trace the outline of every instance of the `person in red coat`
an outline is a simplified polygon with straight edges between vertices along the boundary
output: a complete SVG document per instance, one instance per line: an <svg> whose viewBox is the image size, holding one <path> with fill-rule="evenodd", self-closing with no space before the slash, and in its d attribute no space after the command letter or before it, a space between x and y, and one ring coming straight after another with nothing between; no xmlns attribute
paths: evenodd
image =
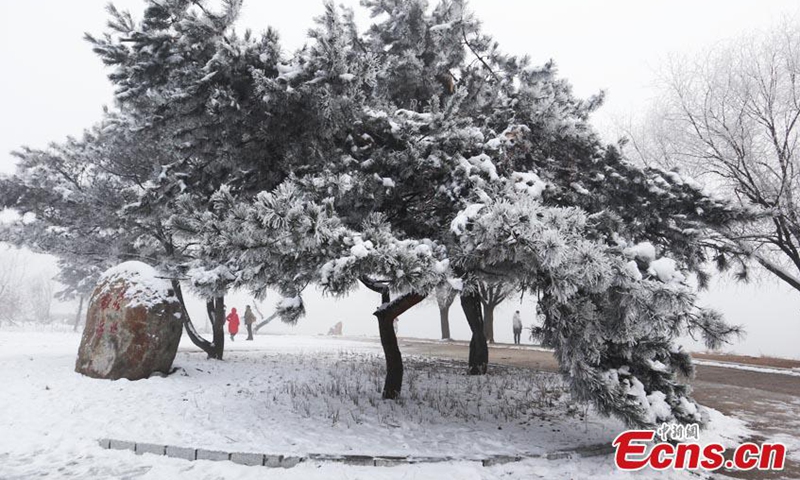
<svg viewBox="0 0 800 480"><path fill-rule="evenodd" d="M232 308L230 313L226 319L228 323L228 328L232 342L235 336L238 332L240 321L239 317L237 313L236 308Z"/></svg>

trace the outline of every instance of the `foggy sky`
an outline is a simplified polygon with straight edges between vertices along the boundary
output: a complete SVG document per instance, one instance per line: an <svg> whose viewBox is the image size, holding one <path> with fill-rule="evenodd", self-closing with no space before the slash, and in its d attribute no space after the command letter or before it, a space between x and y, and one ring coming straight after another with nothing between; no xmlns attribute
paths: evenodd
<svg viewBox="0 0 800 480"><path fill-rule="evenodd" d="M579 97L607 91L607 103L592 119L607 141L614 141L614 119L639 114L654 96L659 64L669 55L708 48L725 39L746 32L766 29L786 15L797 17L800 5L792 0L750 1L588 1L474 0L471 4L486 31L495 37L506 52L530 55L535 65L554 58L561 74L571 81ZM22 145L45 147L49 141L61 141L68 135L76 135L101 118L102 106L112 104L112 90L103 67L82 38L83 32L102 33L106 18L103 0L68 2L61 0L0 1L0 173L13 171L13 162L8 152ZM710 292L702 294L703 303L721 310L730 322L745 325L748 337L726 350L758 355L763 354L800 358L800 295L767 276L750 286L723 279L715 281ZM296 327L272 324L269 331L294 331L300 333L324 333L334 322L343 321L345 334L377 335L377 329L370 312L379 301L374 293L360 292L340 302L314 293L306 293L308 316ZM313 16L322 13L322 0L295 0L288 2L246 0L240 24L257 32L269 25L279 30L286 53L302 45ZM434 300L430 300L401 317L400 336L439 337L439 322ZM521 307L517 299L501 306L496 315L495 337L500 341L511 341L511 313L519 307L526 327L534 321L533 304L528 297ZM456 301L452 310L451 327L454 338L469 339L469 329ZM252 301L244 291L230 296L227 304L241 308ZM115 1L119 7L131 9L135 16L141 12L141 0ZM199 326L204 324L202 303L196 301L189 307ZM41 256L32 257L44 269L52 268L52 261ZM262 305L265 313L277 299L273 295ZM368 19L362 14L356 17L363 25Z"/></svg>

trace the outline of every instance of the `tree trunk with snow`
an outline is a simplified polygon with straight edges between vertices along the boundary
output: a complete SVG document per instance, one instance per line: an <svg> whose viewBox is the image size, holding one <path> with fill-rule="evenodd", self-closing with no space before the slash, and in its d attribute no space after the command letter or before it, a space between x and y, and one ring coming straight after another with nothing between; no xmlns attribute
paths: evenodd
<svg viewBox="0 0 800 480"><path fill-rule="evenodd" d="M436 299L440 314L441 336L442 339L450 339L451 337L449 323L449 310L456 296L457 292L446 283L436 288Z"/></svg>
<svg viewBox="0 0 800 480"><path fill-rule="evenodd" d="M394 320L400 315L424 299L424 295L413 293L405 294L391 302L388 287L385 283L364 277L360 282L369 289L381 294L381 306L374 313L378 320L380 338L385 357L387 370L382 397L386 399L396 399L401 393L404 369L402 359L394 327Z"/></svg>
<svg viewBox="0 0 800 480"><path fill-rule="evenodd" d="M444 340L449 340L451 337L449 325L449 306L445 307L444 308L440 306L439 308L441 329L441 338Z"/></svg>
<svg viewBox="0 0 800 480"><path fill-rule="evenodd" d="M384 302L374 314L378 318L381 341L386 358L387 372L383 393L383 399L394 399L398 397L402 388L403 372L402 358L394 329L394 321L398 316L423 300L425 296L411 292L403 295L393 301L389 301L389 296L387 292L381 296Z"/></svg>
<svg viewBox="0 0 800 480"><path fill-rule="evenodd" d="M395 399L399 396L402 386L404 368L401 354L394 329L394 318L391 318L378 316L378 323L381 342L385 356L386 364L386 374L382 396L385 399Z"/></svg>
<svg viewBox="0 0 800 480"><path fill-rule="evenodd" d="M495 307L491 304L484 304L484 334L489 344L490 343L495 343L493 333L494 311Z"/></svg>
<svg viewBox="0 0 800 480"><path fill-rule="evenodd" d="M185 330L192 343L201 349L212 359L222 359L222 355L224 346L224 334L223 337L223 342L219 344L210 342L202 337L197 331L188 313L183 295L181 286L179 280L171 280L173 290L180 303L181 309L181 319ZM224 323L224 303L223 305L223 325ZM213 317L210 317L213 325Z"/></svg>
<svg viewBox="0 0 800 480"><path fill-rule="evenodd" d="M472 332L472 336L469 348L469 361L468 375L482 375L487 372L488 362L488 348L487 341L484 330L484 325L480 297L477 292L461 293L461 305L466 317Z"/></svg>
<svg viewBox="0 0 800 480"><path fill-rule="evenodd" d="M207 310L212 326L212 351L208 356L211 358L222 360L223 356L225 339L225 314L224 295L207 300L206 304Z"/></svg>
<svg viewBox="0 0 800 480"><path fill-rule="evenodd" d="M259 313L262 316L262 321L255 325L253 329L254 333L257 333L259 329L265 326L278 316L278 312L273 313L273 314L266 318L263 317L264 316Z"/></svg>

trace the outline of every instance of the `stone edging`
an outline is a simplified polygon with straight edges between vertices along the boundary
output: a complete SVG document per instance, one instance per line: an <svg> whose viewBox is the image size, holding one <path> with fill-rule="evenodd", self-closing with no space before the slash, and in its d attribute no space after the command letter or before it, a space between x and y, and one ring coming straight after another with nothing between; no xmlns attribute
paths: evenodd
<svg viewBox="0 0 800 480"><path fill-rule="evenodd" d="M238 452L231 452L126 441L111 439L101 439L98 444L104 449L132 451L139 456L146 453L188 460L230 461L241 465L291 468L302 462L310 461L319 462L336 462L350 465L382 467L413 464L458 461L470 461L479 462L484 466L489 466L521 461L525 459L538 458L553 460L596 456L612 453L611 445L602 444L542 454L520 455L495 455L482 458L457 458L449 456L433 457L399 456L335 455L326 454L284 455Z"/></svg>

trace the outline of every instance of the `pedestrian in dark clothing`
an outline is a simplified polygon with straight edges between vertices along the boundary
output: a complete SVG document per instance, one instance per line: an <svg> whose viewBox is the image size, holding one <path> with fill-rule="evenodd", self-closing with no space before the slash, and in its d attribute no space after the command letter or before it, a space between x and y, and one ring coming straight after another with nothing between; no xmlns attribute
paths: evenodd
<svg viewBox="0 0 800 480"><path fill-rule="evenodd" d="M252 311L250 306L248 305L244 314L244 319L248 334L247 340L253 341L253 325L256 320L256 318Z"/></svg>
<svg viewBox="0 0 800 480"><path fill-rule="evenodd" d="M514 344L520 344L521 340L522 324L519 310L517 310L513 317L513 324Z"/></svg>

